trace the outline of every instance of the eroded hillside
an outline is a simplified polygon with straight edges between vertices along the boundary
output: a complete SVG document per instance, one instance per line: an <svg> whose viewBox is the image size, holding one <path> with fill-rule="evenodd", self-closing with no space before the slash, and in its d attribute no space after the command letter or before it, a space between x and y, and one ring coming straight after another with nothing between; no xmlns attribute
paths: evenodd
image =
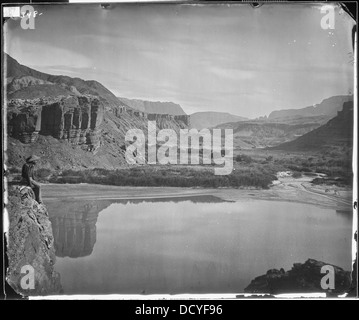
<svg viewBox="0 0 359 320"><path fill-rule="evenodd" d="M7 97L5 106L7 122L6 143L7 164L11 167L20 167L30 154L35 153L41 156L41 167L59 170L63 169L102 168L113 169L127 164L124 156L126 148L125 136L128 129L140 129L147 133L148 121L156 121L157 129L172 129L177 132L182 128L188 128L190 123L189 116L148 113L136 110L123 103L101 84L95 81L87 81L77 78L51 75L43 73L19 64L16 60L6 55L6 69Z"/></svg>

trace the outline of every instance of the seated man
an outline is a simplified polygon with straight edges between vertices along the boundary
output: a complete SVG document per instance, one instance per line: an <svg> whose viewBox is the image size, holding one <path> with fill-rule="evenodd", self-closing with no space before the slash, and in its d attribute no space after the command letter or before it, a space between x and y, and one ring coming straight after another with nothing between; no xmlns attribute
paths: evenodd
<svg viewBox="0 0 359 320"><path fill-rule="evenodd" d="M35 196L35 200L40 204L42 203L40 185L36 180L35 182L34 171L34 165L35 167L37 161L41 159L37 155L32 155L26 159L26 163L23 165L22 170L22 175L23 181L26 185L31 187L34 192Z"/></svg>

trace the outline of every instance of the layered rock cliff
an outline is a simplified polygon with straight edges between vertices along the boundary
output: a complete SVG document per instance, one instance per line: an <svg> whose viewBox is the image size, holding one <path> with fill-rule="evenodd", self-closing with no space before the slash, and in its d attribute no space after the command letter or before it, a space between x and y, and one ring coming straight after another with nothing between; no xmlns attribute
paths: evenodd
<svg viewBox="0 0 359 320"><path fill-rule="evenodd" d="M24 143L31 143L36 141L38 134L54 136L54 138L66 140L73 144L82 145L86 145L89 150L94 150L99 146L100 138L98 129L103 120L104 108L98 98L91 96L67 96L54 99L14 100L9 101L7 113L8 127L8 134L13 137L17 138Z"/></svg>
<svg viewBox="0 0 359 320"><path fill-rule="evenodd" d="M14 186L9 189L9 194L7 208L10 222L8 236L8 244L7 253L9 264L6 275L7 282L16 292L25 296L47 295L58 294L62 293L62 288L60 280L60 275L54 270L54 266L56 259L55 254L54 241L51 224L46 207L42 204L39 205L33 198L30 189L26 188L21 190ZM32 287L31 273L34 277L33 285Z"/></svg>
<svg viewBox="0 0 359 320"><path fill-rule="evenodd" d="M112 169L128 164L125 159L125 137L128 129L139 129L146 133L149 120L156 121L157 129L172 129L177 132L182 128L188 128L190 124L189 116L151 113L135 110L118 99L106 88L101 84L95 81L86 81L81 79L64 76L46 74L19 64L16 60L5 54L6 97L7 137L6 163L10 167L16 167L20 169L25 159L31 154L35 153L42 157L40 166L56 170L90 168L98 167Z"/></svg>

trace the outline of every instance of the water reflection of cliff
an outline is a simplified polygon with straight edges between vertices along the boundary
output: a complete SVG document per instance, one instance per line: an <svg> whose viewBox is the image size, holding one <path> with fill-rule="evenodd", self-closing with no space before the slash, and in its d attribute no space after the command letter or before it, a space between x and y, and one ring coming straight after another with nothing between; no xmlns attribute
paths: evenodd
<svg viewBox="0 0 359 320"><path fill-rule="evenodd" d="M50 202L46 204L51 215L50 218L52 225L54 239L55 251L57 257L64 257L77 258L91 255L96 241L96 224L99 212L106 208L112 203L121 203L125 204L130 203L153 202L178 202L190 200L195 203L203 202L224 202L221 199L213 196L201 196L197 196L178 198L155 198L151 199L105 200L97 200L88 201L80 200L76 201Z"/></svg>
<svg viewBox="0 0 359 320"><path fill-rule="evenodd" d="M48 205L49 211L54 213L50 218L52 225L53 232L55 243L55 248L56 256L61 257L68 257L75 258L88 256L92 253L96 239L96 224L98 216L98 213L109 205L108 201L102 202L97 202L93 201L89 202L80 201L58 206L58 205L51 208L51 204Z"/></svg>

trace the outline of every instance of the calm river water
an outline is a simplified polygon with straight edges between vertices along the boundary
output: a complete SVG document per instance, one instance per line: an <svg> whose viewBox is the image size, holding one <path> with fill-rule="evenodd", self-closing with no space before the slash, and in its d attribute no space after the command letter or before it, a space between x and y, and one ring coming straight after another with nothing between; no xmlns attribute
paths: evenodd
<svg viewBox="0 0 359 320"><path fill-rule="evenodd" d="M65 202L50 202L47 206L49 210L54 232L57 260L54 268L61 274L61 281L65 294L150 294L203 293L240 293L256 277L273 268L289 270L296 261L302 263L311 258L337 265L347 270L351 270L351 230L352 222L350 212L340 212L315 206L288 202L258 201L225 202L210 196L198 196L187 198L142 200L113 202L108 200L94 201L85 200Z"/></svg>

